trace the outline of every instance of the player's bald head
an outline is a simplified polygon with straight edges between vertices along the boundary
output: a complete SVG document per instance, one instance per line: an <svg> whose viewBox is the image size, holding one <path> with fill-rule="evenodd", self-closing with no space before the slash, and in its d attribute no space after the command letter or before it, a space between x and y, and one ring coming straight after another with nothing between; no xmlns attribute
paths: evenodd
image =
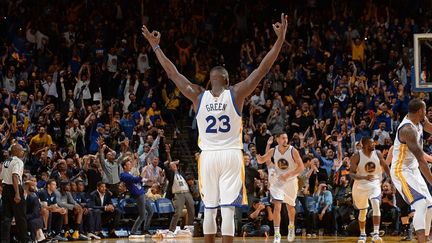
<svg viewBox="0 0 432 243"><path fill-rule="evenodd" d="M229 82L229 75L227 70L222 66L214 66L210 71L210 79L212 86L228 86Z"/></svg>
<svg viewBox="0 0 432 243"><path fill-rule="evenodd" d="M21 153L23 150L22 146L20 144L16 143L12 145L11 148L11 153L14 157L15 156L21 155Z"/></svg>
<svg viewBox="0 0 432 243"><path fill-rule="evenodd" d="M421 109L422 109L426 107L426 105L423 100L418 99L414 99L410 101L408 105L408 112L412 114L418 113L417 112Z"/></svg>

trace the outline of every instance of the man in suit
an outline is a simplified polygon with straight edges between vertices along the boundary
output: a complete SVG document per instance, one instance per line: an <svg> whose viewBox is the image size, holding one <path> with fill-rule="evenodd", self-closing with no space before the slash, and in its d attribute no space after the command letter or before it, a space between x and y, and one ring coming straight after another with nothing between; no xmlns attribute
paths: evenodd
<svg viewBox="0 0 432 243"><path fill-rule="evenodd" d="M95 213L95 231L99 233L102 229L102 222L107 222L113 219L110 225L110 229L109 238L116 238L115 230L119 223L121 215L121 211L113 205L112 201L111 196L106 190L106 184L102 182L98 182L97 186L97 190L93 191L90 195L90 207L94 209Z"/></svg>

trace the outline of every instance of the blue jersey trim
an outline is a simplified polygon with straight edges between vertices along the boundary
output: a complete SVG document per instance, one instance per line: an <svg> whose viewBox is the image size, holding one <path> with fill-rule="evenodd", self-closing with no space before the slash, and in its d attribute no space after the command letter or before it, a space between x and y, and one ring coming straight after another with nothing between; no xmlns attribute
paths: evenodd
<svg viewBox="0 0 432 243"><path fill-rule="evenodd" d="M200 109L202 98L205 92L205 91L201 93L198 98L198 104L197 109L195 113L195 116L198 116L198 113Z"/></svg>
<svg viewBox="0 0 432 243"><path fill-rule="evenodd" d="M207 209L215 209L220 208L220 206L210 207L205 206L204 208Z"/></svg>
<svg viewBox="0 0 432 243"><path fill-rule="evenodd" d="M219 206L222 207L231 207L244 208L242 207L246 208L248 206L246 205L236 203L232 203L230 204L223 204Z"/></svg>
<svg viewBox="0 0 432 243"><path fill-rule="evenodd" d="M412 201L410 205L412 206L413 204L420 200L426 199L426 197L422 196L421 196L417 198Z"/></svg>
<svg viewBox="0 0 432 243"><path fill-rule="evenodd" d="M293 154L294 147L291 145L291 153L290 153L293 161L295 162L295 160Z"/></svg>
<svg viewBox="0 0 432 243"><path fill-rule="evenodd" d="M241 115L236 105L235 100L235 99L232 89L229 89L231 97L231 101L232 101L234 107L237 114L237 115L241 117Z"/></svg>

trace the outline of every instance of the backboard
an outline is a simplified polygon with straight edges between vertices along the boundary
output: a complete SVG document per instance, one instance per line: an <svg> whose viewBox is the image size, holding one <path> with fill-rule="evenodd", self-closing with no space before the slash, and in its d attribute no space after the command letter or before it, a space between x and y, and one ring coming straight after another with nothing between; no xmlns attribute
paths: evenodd
<svg viewBox="0 0 432 243"><path fill-rule="evenodd" d="M414 34L414 72L413 83L412 88L413 86L413 91L421 92L432 92L432 33L424 33L420 34Z"/></svg>

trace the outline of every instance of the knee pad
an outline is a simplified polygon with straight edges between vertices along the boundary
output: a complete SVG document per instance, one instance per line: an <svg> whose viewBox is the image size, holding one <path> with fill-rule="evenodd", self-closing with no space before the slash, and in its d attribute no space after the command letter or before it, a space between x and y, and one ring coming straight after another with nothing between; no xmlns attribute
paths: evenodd
<svg viewBox="0 0 432 243"><path fill-rule="evenodd" d="M412 206L415 211L413 219L413 224L414 228L416 231L420 230L424 230L426 226L426 219L427 207L426 200L423 200L423 199L414 203Z"/></svg>
<svg viewBox="0 0 432 243"><path fill-rule="evenodd" d="M373 211L373 216L381 216L380 207L380 201L376 198L370 200Z"/></svg>
<svg viewBox="0 0 432 243"><path fill-rule="evenodd" d="M235 208L231 206L227 207L221 207L221 213L222 219L221 232L223 236L234 236L235 231L235 227L234 218Z"/></svg>
<svg viewBox="0 0 432 243"><path fill-rule="evenodd" d="M369 210L365 209L361 209L359 212L358 220L361 222L365 222L366 221L367 211Z"/></svg>
<svg viewBox="0 0 432 243"><path fill-rule="evenodd" d="M217 230L216 219L217 213L217 209L207 209L207 207L204 211L203 229L203 233L206 234L216 234Z"/></svg>

